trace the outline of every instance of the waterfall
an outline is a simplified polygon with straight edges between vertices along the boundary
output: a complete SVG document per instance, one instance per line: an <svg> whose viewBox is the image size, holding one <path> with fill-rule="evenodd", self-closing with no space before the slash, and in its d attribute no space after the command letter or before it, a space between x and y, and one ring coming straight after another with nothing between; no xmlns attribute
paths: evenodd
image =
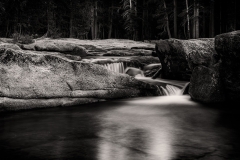
<svg viewBox="0 0 240 160"><path fill-rule="evenodd" d="M167 95L168 97L169 93L165 88L161 86L162 92L163 90L163 95Z"/></svg>
<svg viewBox="0 0 240 160"><path fill-rule="evenodd" d="M142 70L137 68L132 67L128 67L125 69L123 62L120 62L116 63L109 63L101 65L103 66L109 70L119 73L125 73L129 75L134 76L135 78L147 81L149 83L150 81L150 83L155 81L156 82L158 81L163 82L160 80L154 79L148 78L150 77L145 77ZM173 85L167 83L165 87L161 86L157 86L160 93L162 95L170 96L175 95L182 95L183 93L182 89ZM126 72L130 71L129 72L129 73Z"/></svg>
<svg viewBox="0 0 240 160"><path fill-rule="evenodd" d="M181 93L182 95L187 94L188 94L189 86L190 82L188 82L188 84L187 82L183 88L182 87Z"/></svg>
<svg viewBox="0 0 240 160"><path fill-rule="evenodd" d="M163 91L164 95L168 96L177 95L181 95L181 89L175 86L167 84L165 88L163 87L161 87Z"/></svg>
<svg viewBox="0 0 240 160"><path fill-rule="evenodd" d="M111 63L103 64L103 66L109 70L119 73L124 73L124 69L125 71L123 62L119 62L117 63Z"/></svg>

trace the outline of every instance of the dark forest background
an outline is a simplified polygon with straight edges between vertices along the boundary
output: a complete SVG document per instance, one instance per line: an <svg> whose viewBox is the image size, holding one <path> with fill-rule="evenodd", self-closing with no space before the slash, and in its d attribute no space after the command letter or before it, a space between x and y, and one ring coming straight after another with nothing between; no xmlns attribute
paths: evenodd
<svg viewBox="0 0 240 160"><path fill-rule="evenodd" d="M213 37L218 34L235 30L240 29L240 1L238 0L0 0L0 37L7 37L29 36L34 38L45 37L57 38L66 37L84 39L101 39L112 38L140 40L148 40L172 38L186 39L193 38L198 38Z"/></svg>

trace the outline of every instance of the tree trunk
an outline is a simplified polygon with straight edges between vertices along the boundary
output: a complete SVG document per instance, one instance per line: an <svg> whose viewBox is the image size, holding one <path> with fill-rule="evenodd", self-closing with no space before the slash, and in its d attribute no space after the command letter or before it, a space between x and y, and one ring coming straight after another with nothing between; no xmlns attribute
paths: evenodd
<svg viewBox="0 0 240 160"><path fill-rule="evenodd" d="M105 31L103 26L102 29L102 39L105 39Z"/></svg>
<svg viewBox="0 0 240 160"><path fill-rule="evenodd" d="M195 20L193 19L190 23L191 30L192 38L195 39Z"/></svg>
<svg viewBox="0 0 240 160"><path fill-rule="evenodd" d="M97 5L97 1L95 1L94 8L94 39L97 39L98 37L98 26L97 13L97 8L98 10Z"/></svg>
<svg viewBox="0 0 240 160"><path fill-rule="evenodd" d="M143 0L143 8L142 21L142 34L141 38L142 36L142 41L144 41L145 37L145 24L146 10L146 4L145 0Z"/></svg>
<svg viewBox="0 0 240 160"><path fill-rule="evenodd" d="M110 9L111 10L110 13L109 19L110 17L109 21L110 19L109 24L108 37L109 40L111 38L112 30L113 16L113 2L112 0L112 5Z"/></svg>
<svg viewBox="0 0 240 160"><path fill-rule="evenodd" d="M72 38L73 38L73 7L72 0L70 0L70 17L69 30L70 32L69 37Z"/></svg>
<svg viewBox="0 0 240 160"><path fill-rule="evenodd" d="M165 0L163 0L164 7L165 11L166 23L167 23L166 30L167 28L168 37L171 38L171 34L169 26L169 21L168 16L167 9L166 5Z"/></svg>
<svg viewBox="0 0 240 160"><path fill-rule="evenodd" d="M222 1L220 0L219 4L220 2L219 9L219 24L220 28L219 31L220 29L220 34L222 34L222 8L221 4L222 6Z"/></svg>
<svg viewBox="0 0 240 160"><path fill-rule="evenodd" d="M177 0L174 0L174 37L177 38Z"/></svg>
<svg viewBox="0 0 240 160"><path fill-rule="evenodd" d="M147 26L145 31L147 36L147 39L150 40L151 38L151 28L149 24L149 16L150 18L149 13L149 5L147 2L147 6L146 19L147 19L145 24L147 24ZM146 31L147 31L147 32L146 33Z"/></svg>
<svg viewBox="0 0 240 160"><path fill-rule="evenodd" d="M214 3L212 0L211 5L210 19L210 23L208 24L210 24L209 29L210 27L209 32L210 32L209 35L210 37L214 37L215 33L214 26L215 28L214 21L214 9L215 11L214 7Z"/></svg>
<svg viewBox="0 0 240 160"><path fill-rule="evenodd" d="M134 25L133 28L134 26L133 30L134 28L134 40L138 40L138 32L137 27L136 29ZM136 18L137 16L137 0L135 0L134 5L134 14Z"/></svg>
<svg viewBox="0 0 240 160"><path fill-rule="evenodd" d="M199 38L199 1L197 0L196 7L196 15L195 28L196 26L195 31L195 38Z"/></svg>
<svg viewBox="0 0 240 160"><path fill-rule="evenodd" d="M7 22L6 35L4 36L8 37L9 31L9 20L7 20Z"/></svg>
<svg viewBox="0 0 240 160"><path fill-rule="evenodd" d="M189 13L188 0L186 0L186 5L187 19L187 29L188 39L190 39L190 26Z"/></svg>
<svg viewBox="0 0 240 160"><path fill-rule="evenodd" d="M206 35L206 17L204 16L206 16L204 11L203 13L203 35L202 35L205 39Z"/></svg>
<svg viewBox="0 0 240 160"><path fill-rule="evenodd" d="M47 27L47 31L46 35L47 37L51 37L52 35L51 31L52 32L53 24L52 20L53 22L53 20L52 6L51 2L52 1L48 2L47 7L47 24L48 22Z"/></svg>
<svg viewBox="0 0 240 160"><path fill-rule="evenodd" d="M196 0L194 0L193 4L193 8L194 12L192 24L192 38L195 39L196 37L196 7L197 9L196 4Z"/></svg>
<svg viewBox="0 0 240 160"><path fill-rule="evenodd" d="M238 29L237 28L237 1L235 0L234 3L234 30Z"/></svg>
<svg viewBox="0 0 240 160"><path fill-rule="evenodd" d="M94 4L91 8L91 14L92 12L91 21L91 33L92 39L95 39L95 35L94 22L95 21L94 18L95 18L94 13L95 15L94 8Z"/></svg>

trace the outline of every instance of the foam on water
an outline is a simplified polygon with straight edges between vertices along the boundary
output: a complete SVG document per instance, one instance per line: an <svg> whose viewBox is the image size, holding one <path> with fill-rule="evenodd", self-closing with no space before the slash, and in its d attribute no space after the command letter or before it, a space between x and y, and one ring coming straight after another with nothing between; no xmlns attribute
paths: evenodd
<svg viewBox="0 0 240 160"><path fill-rule="evenodd" d="M109 70L119 73L124 73L124 69L125 70L123 62L120 62L116 63L111 63L103 64L104 67Z"/></svg>
<svg viewBox="0 0 240 160"><path fill-rule="evenodd" d="M178 95L182 95L182 91L181 87L178 87L174 85L171 85L171 81L169 85L165 79L164 83L166 84L165 88L164 86L157 86L159 91L164 95L169 96ZM103 64L104 67L109 70L119 73L126 73L128 69L132 68L134 67L128 67L125 69L123 62L119 62L117 63L111 63ZM149 77L145 77L143 73L143 71L139 70L142 72L136 75L135 76L136 79L143 80L151 83L154 82L159 82L163 83L163 81L157 79L153 79Z"/></svg>

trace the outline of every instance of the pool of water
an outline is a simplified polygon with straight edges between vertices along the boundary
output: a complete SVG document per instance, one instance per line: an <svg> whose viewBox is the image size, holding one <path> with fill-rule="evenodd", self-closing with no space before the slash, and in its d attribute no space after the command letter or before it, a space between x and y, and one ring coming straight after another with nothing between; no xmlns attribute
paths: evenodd
<svg viewBox="0 0 240 160"><path fill-rule="evenodd" d="M136 98L109 101L78 106L62 108L58 108L40 109L28 111L5 113L0 113L0 159L22 159L26 160L41 159L55 159L104 160L189 160L197 159L204 160L240 160L240 146L239 127L240 112L230 109L224 109L217 106L208 106L192 101L188 95L183 96L167 96Z"/></svg>

